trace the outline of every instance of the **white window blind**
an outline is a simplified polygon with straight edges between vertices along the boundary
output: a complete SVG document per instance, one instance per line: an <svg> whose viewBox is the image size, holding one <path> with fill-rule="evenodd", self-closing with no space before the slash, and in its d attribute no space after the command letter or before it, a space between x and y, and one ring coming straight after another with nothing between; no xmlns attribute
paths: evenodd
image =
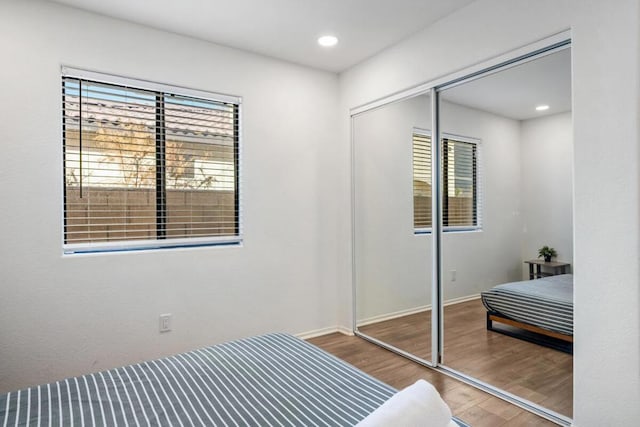
<svg viewBox="0 0 640 427"><path fill-rule="evenodd" d="M240 238L239 153L239 103L200 98L159 90L152 90L64 75L62 79L63 112L64 196L64 236L65 252L77 252L195 245L238 242Z"/></svg>
<svg viewBox="0 0 640 427"><path fill-rule="evenodd" d="M479 146L477 142L457 140L446 136L442 140L442 167L443 177L442 181L443 197L442 203L443 209L442 215L444 231L478 229L481 225L481 204L479 154L478 150ZM413 176L414 210L414 228L418 229L427 230L431 228L431 199L432 195L431 144L431 138L427 132L413 132Z"/></svg>
<svg viewBox="0 0 640 427"><path fill-rule="evenodd" d="M429 135L421 133L413 133L413 177L414 211L414 228L425 229L431 227L432 213L432 176L431 172L432 160L431 139Z"/></svg>

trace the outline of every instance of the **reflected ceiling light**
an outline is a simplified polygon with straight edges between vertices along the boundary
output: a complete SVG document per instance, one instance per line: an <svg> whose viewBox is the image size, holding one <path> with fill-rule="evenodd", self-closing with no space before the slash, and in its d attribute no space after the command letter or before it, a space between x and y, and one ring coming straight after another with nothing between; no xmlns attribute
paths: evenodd
<svg viewBox="0 0 640 427"><path fill-rule="evenodd" d="M330 35L326 35L319 38L318 39L318 44L324 47L330 47L335 46L338 42L338 41L337 37Z"/></svg>
<svg viewBox="0 0 640 427"><path fill-rule="evenodd" d="M549 109L549 105L540 105L535 108L537 112L538 111L544 111Z"/></svg>

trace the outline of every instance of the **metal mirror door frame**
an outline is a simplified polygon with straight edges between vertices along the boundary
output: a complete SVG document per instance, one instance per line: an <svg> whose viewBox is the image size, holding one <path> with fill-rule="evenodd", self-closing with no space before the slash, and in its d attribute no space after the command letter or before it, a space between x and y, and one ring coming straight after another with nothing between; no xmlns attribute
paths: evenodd
<svg viewBox="0 0 640 427"><path fill-rule="evenodd" d="M440 341L442 326L439 313L442 305L439 291L436 286L431 286L432 301L431 318L431 359L422 358L367 334L358 329L357 310L357 287L356 258L357 254L356 247L356 202L355 198L356 190L355 128L354 121L359 115L368 112L421 95L429 94L431 102L432 135L436 135L436 125L433 120L436 116L434 109L438 107L434 99L436 92L435 87L422 86L392 96L363 108L359 111L352 110L350 123L351 129L351 145L350 150L351 162L351 251L352 273L352 311L353 333L357 336L420 364L432 368L437 367L440 359L441 345L434 337L438 337ZM432 222L432 251L439 256L439 252L435 252L439 245L440 233L436 231L441 229L441 222ZM432 212L438 212L440 205L440 198L435 196L439 179L432 173ZM438 264L433 264L431 282L437 283L436 279L440 274ZM437 171L440 163L439 156L432 155L432 171ZM433 147L434 153L441 149ZM429 284L425 284L428 290Z"/></svg>

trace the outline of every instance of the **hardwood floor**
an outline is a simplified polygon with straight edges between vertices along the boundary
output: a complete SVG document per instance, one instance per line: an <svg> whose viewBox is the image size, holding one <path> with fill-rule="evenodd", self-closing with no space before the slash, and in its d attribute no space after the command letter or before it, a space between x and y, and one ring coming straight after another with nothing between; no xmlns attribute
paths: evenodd
<svg viewBox="0 0 640 427"><path fill-rule="evenodd" d="M480 301L477 300L445 307L445 340L444 357L446 365L568 416L572 415L572 356L564 353L493 332L485 330L485 311ZM543 419L445 375L412 362L357 337L351 337L336 333L311 339L309 341L399 390L422 378L430 382L436 387L455 415L473 426L502 426L555 425ZM363 332L426 358L429 354L430 342L424 335L430 328L428 311L360 328Z"/></svg>
<svg viewBox="0 0 640 427"><path fill-rule="evenodd" d="M486 311L479 300L445 307L445 330L444 363L448 366L567 416L572 417L573 383L573 356L556 350L494 332L486 330L485 317Z"/></svg>

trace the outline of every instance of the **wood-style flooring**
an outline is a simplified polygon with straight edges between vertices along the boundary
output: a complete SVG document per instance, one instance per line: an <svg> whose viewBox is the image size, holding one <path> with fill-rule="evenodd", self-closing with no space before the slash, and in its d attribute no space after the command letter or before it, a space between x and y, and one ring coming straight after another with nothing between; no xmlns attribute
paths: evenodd
<svg viewBox="0 0 640 427"><path fill-rule="evenodd" d="M486 330L485 325L485 311L479 299L445 307L445 335L444 358L445 365L568 416L572 416L572 356L561 352ZM403 358L357 337L351 337L336 333L311 339L309 341L397 389L404 388L421 378L430 382L437 388L456 416L474 426L502 426L555 425L517 407L447 376ZM426 312L361 327L361 331L424 358L429 358L430 340L430 313Z"/></svg>

